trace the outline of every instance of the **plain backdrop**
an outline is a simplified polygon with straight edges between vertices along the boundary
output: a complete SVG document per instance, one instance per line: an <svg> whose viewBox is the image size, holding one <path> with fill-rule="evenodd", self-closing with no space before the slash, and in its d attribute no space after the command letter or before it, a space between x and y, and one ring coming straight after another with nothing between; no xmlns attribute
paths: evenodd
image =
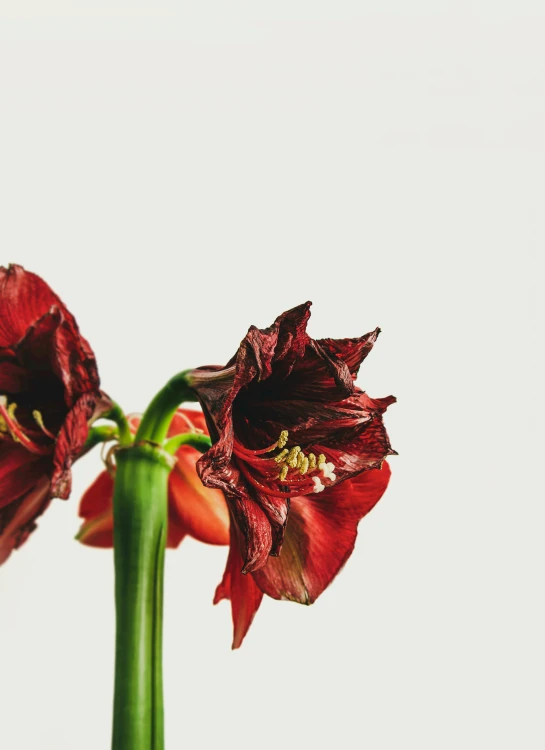
<svg viewBox="0 0 545 750"><path fill-rule="evenodd" d="M197 2L20 2L0 4L0 261L20 263L43 276L69 306L96 352L104 388L129 411L141 411L170 375L188 367L228 361L250 324L267 327L282 310L311 298L314 304L309 333L316 337L357 336L379 325L384 330L357 381L372 396L398 396L385 421L397 452L390 489L360 528L356 550L339 577L312 608L265 600L241 650L232 653L229 606L211 604L227 552L188 541L166 557L165 678L168 749L349 748L368 750L542 749L544 744L543 572L543 499L538 492L537 469L543 458L538 325L544 232L545 12L542 2L416 0ZM94 453L75 465L72 499L54 502L30 540L0 571L0 745L7 750L101 750L110 743L114 627L112 554L75 543L78 498L102 466Z"/></svg>

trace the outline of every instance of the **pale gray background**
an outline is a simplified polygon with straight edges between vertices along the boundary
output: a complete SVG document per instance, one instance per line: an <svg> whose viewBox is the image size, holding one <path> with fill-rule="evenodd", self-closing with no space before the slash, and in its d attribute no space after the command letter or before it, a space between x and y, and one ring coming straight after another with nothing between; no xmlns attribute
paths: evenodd
<svg viewBox="0 0 545 750"><path fill-rule="evenodd" d="M189 541L167 559L165 668L168 748L355 748L364 750L537 749L544 748L542 575L543 499L537 496L537 464L542 460L537 323L543 281L537 269L544 238L545 10L542 2L265 1L240 2L31 2L1 3L0 37L0 261L17 262L43 275L69 305L96 352L105 389L129 410L140 410L170 375L189 366L227 361L250 324L268 325L284 308L313 299L312 336L354 336L380 325L384 330L358 381L372 396L398 395L386 418L397 457L388 494L361 527L356 553L334 584L311 609L266 600L241 651L232 654L229 606L211 604L226 552ZM109 746L113 642L112 563L110 553L81 548L74 540L78 497L101 466L95 454L76 466L72 500L56 501L27 545L0 572L0 744L7 750L98 750Z"/></svg>

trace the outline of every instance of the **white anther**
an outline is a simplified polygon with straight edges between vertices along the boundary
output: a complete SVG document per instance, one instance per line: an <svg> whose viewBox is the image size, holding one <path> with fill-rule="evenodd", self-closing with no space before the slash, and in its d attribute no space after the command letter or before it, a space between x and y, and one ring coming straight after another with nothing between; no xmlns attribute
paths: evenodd
<svg viewBox="0 0 545 750"><path fill-rule="evenodd" d="M317 493L322 491L326 488L325 487L322 483L319 477L313 476L312 480L314 484L314 490L313 488L314 493Z"/></svg>
<svg viewBox="0 0 545 750"><path fill-rule="evenodd" d="M332 462L322 462L317 466L322 472L324 477L331 480L331 481L335 481L336 475L332 472L335 467Z"/></svg>

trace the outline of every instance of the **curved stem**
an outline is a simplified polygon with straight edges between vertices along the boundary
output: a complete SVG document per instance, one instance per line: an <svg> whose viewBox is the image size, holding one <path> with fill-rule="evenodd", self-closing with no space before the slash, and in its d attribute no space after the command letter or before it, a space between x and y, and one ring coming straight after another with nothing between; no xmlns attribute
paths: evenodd
<svg viewBox="0 0 545 750"><path fill-rule="evenodd" d="M167 383L158 393L151 402L144 414L135 437L136 441L148 440L160 444L165 440L172 419L179 405L185 401L197 401L196 395L187 383L187 371L183 371L172 378Z"/></svg>
<svg viewBox="0 0 545 750"><path fill-rule="evenodd" d="M119 431L119 441L121 446L126 446L132 444L132 434L128 422L124 413L120 406L115 401L110 411L100 417L102 418L112 420L118 425Z"/></svg>
<svg viewBox="0 0 545 750"><path fill-rule="evenodd" d="M212 445L211 440L207 435L196 433L184 433L182 434L176 435L165 442L163 447L166 452L173 456L181 445L189 445L204 454Z"/></svg>
<svg viewBox="0 0 545 750"><path fill-rule="evenodd" d="M141 442L118 451L114 498L114 538L116 631L113 750L164 750L162 675L162 624L164 559L167 528L167 487L172 458L158 447Z"/></svg>
<svg viewBox="0 0 545 750"><path fill-rule="evenodd" d="M110 441L119 438L119 431L117 426L104 425L89 428L87 439L84 446L84 451L90 450L98 444Z"/></svg>

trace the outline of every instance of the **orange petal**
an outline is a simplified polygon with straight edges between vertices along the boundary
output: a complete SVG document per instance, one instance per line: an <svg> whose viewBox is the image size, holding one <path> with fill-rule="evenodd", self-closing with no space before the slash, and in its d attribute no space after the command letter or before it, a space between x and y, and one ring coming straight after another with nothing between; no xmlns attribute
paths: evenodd
<svg viewBox="0 0 545 750"><path fill-rule="evenodd" d="M200 456L199 452L191 448L185 447L177 453L178 462L169 479L169 498L170 514L173 520L185 528L190 535L203 542L217 545L229 543L229 516L227 506L222 492L218 490L207 488L203 486L196 472L195 467L196 462Z"/></svg>
<svg viewBox="0 0 545 750"><path fill-rule="evenodd" d="M168 434L169 437L176 435L194 431L199 430L208 435L208 430L203 412L199 410L180 408L175 414L171 423Z"/></svg>
<svg viewBox="0 0 545 750"><path fill-rule="evenodd" d="M111 510L114 487L113 479L107 471L102 471L83 495L80 502L79 512L79 516L87 520L92 519L108 510Z"/></svg>
<svg viewBox="0 0 545 750"><path fill-rule="evenodd" d="M113 510L111 509L83 523L76 537L78 541L87 546L103 548L113 548Z"/></svg>

